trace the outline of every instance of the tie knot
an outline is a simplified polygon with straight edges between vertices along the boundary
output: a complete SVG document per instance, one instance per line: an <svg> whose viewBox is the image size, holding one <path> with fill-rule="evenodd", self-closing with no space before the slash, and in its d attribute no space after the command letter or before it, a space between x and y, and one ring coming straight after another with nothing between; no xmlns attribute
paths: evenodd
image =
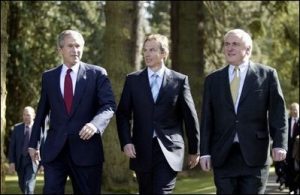
<svg viewBox="0 0 300 195"><path fill-rule="evenodd" d="M72 70L70 67L67 71L67 74L70 74Z"/></svg>
<svg viewBox="0 0 300 195"><path fill-rule="evenodd" d="M153 75L152 73L152 78L155 79L159 78L158 77L158 74L154 73Z"/></svg>

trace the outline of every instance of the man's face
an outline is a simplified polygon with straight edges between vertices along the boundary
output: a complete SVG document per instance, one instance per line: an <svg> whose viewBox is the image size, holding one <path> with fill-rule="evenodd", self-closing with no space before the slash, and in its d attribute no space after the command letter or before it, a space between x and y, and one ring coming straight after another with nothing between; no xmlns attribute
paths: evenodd
<svg viewBox="0 0 300 195"><path fill-rule="evenodd" d="M63 58L63 63L70 67L74 65L79 62L82 56L83 52L83 42L81 38L75 35L69 35L64 38L64 46L61 48L59 48L59 51Z"/></svg>
<svg viewBox="0 0 300 195"><path fill-rule="evenodd" d="M290 116L296 118L300 117L299 116L299 107L295 105L292 105L290 108Z"/></svg>
<svg viewBox="0 0 300 195"><path fill-rule="evenodd" d="M150 41L146 41L144 45L143 52L144 59L146 66L150 67L151 68L155 68L161 66L163 60L166 54L164 53L166 52L162 52L160 48L160 44L158 41L154 40L148 40Z"/></svg>
<svg viewBox="0 0 300 195"><path fill-rule="evenodd" d="M225 56L227 63L234 65L240 65L248 56L250 51L246 46L245 44L239 36L235 34L230 34L225 38L224 43L224 48L223 48Z"/></svg>
<svg viewBox="0 0 300 195"><path fill-rule="evenodd" d="M25 109L23 112L23 121L26 125L30 125L33 121L35 116L35 114L32 110L28 109Z"/></svg>

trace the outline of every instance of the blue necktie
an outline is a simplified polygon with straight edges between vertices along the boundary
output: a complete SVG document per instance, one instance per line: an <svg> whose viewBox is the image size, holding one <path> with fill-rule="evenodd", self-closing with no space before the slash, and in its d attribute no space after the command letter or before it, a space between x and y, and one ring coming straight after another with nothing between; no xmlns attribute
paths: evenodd
<svg viewBox="0 0 300 195"><path fill-rule="evenodd" d="M155 103L159 92L159 88L157 80L159 76L157 74L153 74L151 77L152 81L150 86L151 88L152 95L154 100Z"/></svg>

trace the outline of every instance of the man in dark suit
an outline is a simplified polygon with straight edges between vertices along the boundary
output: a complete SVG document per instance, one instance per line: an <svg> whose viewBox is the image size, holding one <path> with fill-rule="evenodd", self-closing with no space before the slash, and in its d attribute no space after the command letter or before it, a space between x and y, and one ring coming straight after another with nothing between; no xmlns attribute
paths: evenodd
<svg viewBox="0 0 300 195"><path fill-rule="evenodd" d="M202 109L200 133L201 134L200 143L200 163L203 170L208 172L211 168L211 162L214 170L214 179L218 194L259 194L264 193L269 170L269 166L271 162L270 155L270 136L273 140L272 151L272 156L274 161L281 161L285 159L287 147L287 117L285 107L285 102L277 75L276 70L267 66L251 62L250 59L252 48L252 40L249 34L240 29L235 29L226 33L224 37L224 52L226 61L229 65L216 71L208 76L205 81Z"/></svg>
<svg viewBox="0 0 300 195"><path fill-rule="evenodd" d="M290 105L290 116L288 120L288 149L286 161L287 165L286 171L287 179L287 185L289 188L290 194L299 194L299 180L300 175L299 172L299 163L300 162L295 159L295 155L293 155L297 149L296 147L298 147L298 154L299 152L299 146L295 146L296 137L300 135L299 120L299 104L295 102Z"/></svg>
<svg viewBox="0 0 300 195"><path fill-rule="evenodd" d="M32 162L28 152L28 144L31 132L31 130L35 116L35 111L32 107L28 106L23 109L23 122L15 125L14 126L11 136L9 148L9 172L12 173L16 171L18 175L18 180L19 186L23 194L34 194L35 185L36 181L36 176L38 169L38 165Z"/></svg>
<svg viewBox="0 0 300 195"><path fill-rule="evenodd" d="M42 79L41 97L38 105L37 114L32 131L32 136L30 141L29 150L32 159L35 160L39 157L39 152L36 148L40 133L39 128L44 124L45 118L51 111L50 122L46 139L43 145L43 150L41 151L42 163L44 167L44 177L45 183L43 192L47 194L63 194L67 176L71 179L74 193L93 194L99 194L101 190L102 165L104 157L101 137L113 114L116 106L110 82L105 69L101 67L85 63L80 61L82 55L84 44L84 40L82 36L79 32L71 30L65 30L58 37L58 51L62 56L63 64L44 73Z"/></svg>
<svg viewBox="0 0 300 195"><path fill-rule="evenodd" d="M177 172L182 170L184 157L184 141L183 120L185 123L185 130L188 140L188 146L189 158L188 163L191 169L199 163L199 133L198 120L188 81L187 76L169 69L164 64L169 52L167 37L157 34L147 36L144 42L143 52L146 68L142 70L129 74L126 78L125 84L116 114L118 132L121 148L130 159L130 168L135 171L139 186L139 192L142 194L156 194L171 193L175 186ZM133 127L131 132L131 123L133 123Z"/></svg>

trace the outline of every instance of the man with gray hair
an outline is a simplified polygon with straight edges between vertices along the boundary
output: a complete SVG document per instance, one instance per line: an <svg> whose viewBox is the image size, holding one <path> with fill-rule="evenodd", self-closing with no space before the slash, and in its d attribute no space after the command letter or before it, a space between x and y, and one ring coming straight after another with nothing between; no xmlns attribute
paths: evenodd
<svg viewBox="0 0 300 195"><path fill-rule="evenodd" d="M224 37L223 51L228 65L208 75L205 81L202 105L200 136L200 163L203 170L208 172L212 167L214 171L214 179L218 194L263 194L266 186L266 182L268 178L269 166L272 162L270 158L270 136L273 140L272 151L272 156L274 161L282 161L286 158L287 148L287 116L285 108L285 102L279 82L276 69L250 61L252 49L252 40L249 34L243 30L239 29L234 29L226 33Z"/></svg>
<svg viewBox="0 0 300 195"><path fill-rule="evenodd" d="M18 176L18 180L19 186L23 194L34 194L35 185L36 181L36 177L38 165L32 162L28 152L28 145L31 133L32 126L34 122L35 114L35 109L30 106L26 106L23 110L23 122L18 124L14 125L13 130L11 136L9 148L9 172L12 173L16 171Z"/></svg>

